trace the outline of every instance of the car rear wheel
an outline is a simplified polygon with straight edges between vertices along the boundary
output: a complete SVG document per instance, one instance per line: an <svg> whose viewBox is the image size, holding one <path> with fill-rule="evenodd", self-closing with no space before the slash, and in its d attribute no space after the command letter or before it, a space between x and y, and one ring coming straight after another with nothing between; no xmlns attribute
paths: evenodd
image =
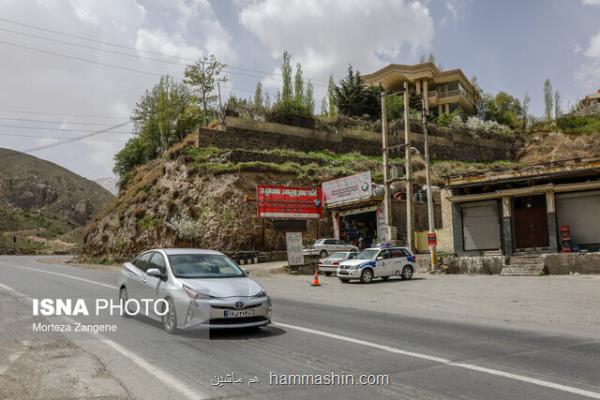
<svg viewBox="0 0 600 400"><path fill-rule="evenodd" d="M167 299L168 307L168 312L162 316L162 321L164 330L169 334L173 334L177 332L177 318L176 311L173 302L171 298Z"/></svg>
<svg viewBox="0 0 600 400"><path fill-rule="evenodd" d="M408 280L412 279L413 275L413 271L412 267L408 266L404 266L401 275L402 279L407 280Z"/></svg>
<svg viewBox="0 0 600 400"><path fill-rule="evenodd" d="M328 254L329 253L325 250L321 250L320 253L319 252L321 258L326 258Z"/></svg>
<svg viewBox="0 0 600 400"><path fill-rule="evenodd" d="M361 283L365 284L371 282L373 278L373 271L369 268L367 268L362 271L360 279Z"/></svg>
<svg viewBox="0 0 600 400"><path fill-rule="evenodd" d="M126 306L126 304L129 298L128 297L128 293L126 287L122 287L120 290L119 295L119 300L123 307L122 317L129 318L132 316L132 315Z"/></svg>

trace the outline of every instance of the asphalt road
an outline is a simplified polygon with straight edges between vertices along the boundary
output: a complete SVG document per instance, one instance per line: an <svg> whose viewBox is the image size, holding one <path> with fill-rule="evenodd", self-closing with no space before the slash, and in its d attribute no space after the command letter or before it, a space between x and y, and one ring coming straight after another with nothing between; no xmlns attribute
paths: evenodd
<svg viewBox="0 0 600 400"><path fill-rule="evenodd" d="M281 296L273 298L273 325L258 331L244 331L172 336L163 332L157 323L142 318L124 319L117 317L71 317L78 322L118 324L117 333L97 335L83 334L69 335L78 345L102 358L107 368L129 387L131 395L157 399L216 398L301 399L325 398L330 399L554 399L558 400L600 398L600 338L571 336L532 331L503 329L496 326L427 318L402 314L329 305L316 305L297 298ZM30 298L116 298L117 272L74 268L66 265L38 263L33 257L1 256L0 261L0 292L21 302L23 318L31 317ZM390 383L378 385L342 385L328 386L274 385L272 375L293 374L327 375L332 373L342 375L388 374ZM219 387L213 385L215 376L224 376L230 372L244 383L226 383ZM0 329L0 342L15 334L2 325ZM18 335L34 340L42 334L22 331ZM261 381L250 386L247 381L256 375ZM61 317L52 317L51 321L58 322ZM376 296L377 284L371 288ZM397 305L411 307L408 303Z"/></svg>

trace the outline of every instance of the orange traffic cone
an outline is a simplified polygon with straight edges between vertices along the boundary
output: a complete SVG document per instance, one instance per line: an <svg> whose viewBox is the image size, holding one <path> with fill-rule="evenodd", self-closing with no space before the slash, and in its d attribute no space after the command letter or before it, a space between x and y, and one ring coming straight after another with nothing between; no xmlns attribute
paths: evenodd
<svg viewBox="0 0 600 400"><path fill-rule="evenodd" d="M316 268L312 283L311 282L311 286L320 286L318 274L318 268Z"/></svg>

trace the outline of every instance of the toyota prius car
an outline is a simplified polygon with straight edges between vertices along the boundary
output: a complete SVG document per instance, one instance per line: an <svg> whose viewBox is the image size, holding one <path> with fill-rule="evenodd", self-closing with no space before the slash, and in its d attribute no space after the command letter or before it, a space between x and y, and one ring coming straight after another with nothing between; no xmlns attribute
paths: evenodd
<svg viewBox="0 0 600 400"><path fill-rule="evenodd" d="M126 307L123 316L142 314L161 321L165 330L170 333L174 333L178 330L188 330L196 328L244 328L265 326L271 322L271 301L263 287L247 276L246 272L225 255L217 251L194 249L154 249L140 254L133 261L123 264L119 280L119 298ZM150 303L150 307L144 307L145 303Z"/></svg>

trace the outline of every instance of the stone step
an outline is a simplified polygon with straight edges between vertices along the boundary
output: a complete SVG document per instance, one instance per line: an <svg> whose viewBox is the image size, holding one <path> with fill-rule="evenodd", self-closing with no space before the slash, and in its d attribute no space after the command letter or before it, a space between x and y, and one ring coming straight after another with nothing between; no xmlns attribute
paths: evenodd
<svg viewBox="0 0 600 400"><path fill-rule="evenodd" d="M519 265L507 265L502 269L501 274L503 276L538 276L544 272L544 264L523 264Z"/></svg>
<svg viewBox="0 0 600 400"><path fill-rule="evenodd" d="M513 256L509 258L508 263L511 265L536 264L543 264L544 260L543 261L543 257L537 256Z"/></svg>

